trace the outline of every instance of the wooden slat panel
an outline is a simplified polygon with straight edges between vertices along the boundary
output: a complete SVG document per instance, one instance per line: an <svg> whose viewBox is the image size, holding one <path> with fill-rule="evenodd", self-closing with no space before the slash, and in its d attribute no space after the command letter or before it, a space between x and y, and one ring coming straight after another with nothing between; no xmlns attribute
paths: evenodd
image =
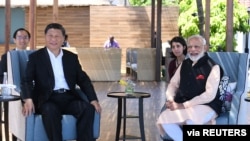
<svg viewBox="0 0 250 141"><path fill-rule="evenodd" d="M89 76L92 81L119 81L121 78L121 49L110 49L106 50L103 48L75 48L69 47L71 48L63 48L69 50L78 54L79 59L83 69Z"/></svg>
<svg viewBox="0 0 250 141"><path fill-rule="evenodd" d="M105 42L110 34L114 34L115 38L119 43L122 49L122 73L125 73L126 63L125 56L126 48L132 47L147 48L151 48L151 28L151 7L134 7L112 6L68 6L66 7L59 7L58 22L64 26L69 37L69 41L70 45L78 48L95 47L103 47L104 42ZM179 11L178 7L169 6L167 7L162 7L162 41L165 42L169 40L174 36L179 35L178 28L178 17ZM36 46L44 46L44 32L45 26L53 21L53 11L51 6L46 7L37 7L36 22L36 33L37 37ZM25 27L29 30L29 7L26 7L25 10ZM2 48L5 45L0 45L0 52L3 53Z"/></svg>
<svg viewBox="0 0 250 141"><path fill-rule="evenodd" d="M155 73L155 68L156 62L155 58L156 54L156 49L154 48L147 48L143 49L137 49L138 55L137 60L137 78L138 80L149 81L154 81L156 80Z"/></svg>

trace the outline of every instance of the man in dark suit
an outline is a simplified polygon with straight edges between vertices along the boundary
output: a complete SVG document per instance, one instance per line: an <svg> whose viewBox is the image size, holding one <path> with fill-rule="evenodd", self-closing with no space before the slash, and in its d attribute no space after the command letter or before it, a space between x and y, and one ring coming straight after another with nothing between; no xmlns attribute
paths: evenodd
<svg viewBox="0 0 250 141"><path fill-rule="evenodd" d="M25 50L27 47L30 41L31 36L28 30L27 30L23 28L19 28L14 32L13 36L13 40L16 46L14 49L15 50ZM6 72L7 72L7 53L5 53L1 56L0 69L0 83L2 83L3 79L3 73Z"/></svg>
<svg viewBox="0 0 250 141"><path fill-rule="evenodd" d="M77 55L69 51L60 48L65 38L65 29L61 24L55 23L50 23L45 29L45 40L46 44L44 48L38 50L30 55L27 65L25 77L22 83L22 98L24 102L23 110L23 114L27 116L34 112L41 114L46 133L50 141L62 141L62 129L61 120L63 114L70 114L77 118L77 141L93 141L93 123L95 110L101 113L101 106L99 105L97 96L93 86L89 77L82 69ZM75 90L76 86L79 86L89 99L90 103L83 100L81 94Z"/></svg>

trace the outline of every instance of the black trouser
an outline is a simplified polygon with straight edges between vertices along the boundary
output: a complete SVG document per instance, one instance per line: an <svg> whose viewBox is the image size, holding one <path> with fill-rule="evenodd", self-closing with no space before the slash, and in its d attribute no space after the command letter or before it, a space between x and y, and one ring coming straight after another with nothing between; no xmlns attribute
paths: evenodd
<svg viewBox="0 0 250 141"><path fill-rule="evenodd" d="M76 126L77 128L77 141L93 141L93 129L94 111L94 107L90 104L85 101L82 100L77 98L68 92L64 92L66 93L53 93L49 100L42 105L39 109L39 113L41 113L44 126L48 137L50 141L62 141L62 124L61 126L62 115L65 114L73 115L77 120Z"/></svg>

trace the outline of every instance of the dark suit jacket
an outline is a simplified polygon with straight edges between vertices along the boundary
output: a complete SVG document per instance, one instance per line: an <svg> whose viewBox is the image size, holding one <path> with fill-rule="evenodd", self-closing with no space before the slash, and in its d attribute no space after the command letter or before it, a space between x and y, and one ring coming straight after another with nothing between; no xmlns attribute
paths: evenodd
<svg viewBox="0 0 250 141"><path fill-rule="evenodd" d="M7 53L5 53L1 56L0 69L0 83L4 82L3 81L3 73L6 72L7 72ZM13 50L15 50L14 48Z"/></svg>
<svg viewBox="0 0 250 141"><path fill-rule="evenodd" d="M23 93L21 94L23 99L32 98L34 103L37 108L47 100L48 100L53 90L55 83L53 71L50 59L46 47L40 49L29 55L29 59L27 65L25 76L22 82L21 86ZM82 99L84 92L86 95L89 101L97 100L97 96L93 86L90 79L86 73L82 69L78 59L77 55L69 51L63 49L63 53L62 60L64 73L66 81L69 87L73 94ZM78 85L83 92L78 94L75 89Z"/></svg>

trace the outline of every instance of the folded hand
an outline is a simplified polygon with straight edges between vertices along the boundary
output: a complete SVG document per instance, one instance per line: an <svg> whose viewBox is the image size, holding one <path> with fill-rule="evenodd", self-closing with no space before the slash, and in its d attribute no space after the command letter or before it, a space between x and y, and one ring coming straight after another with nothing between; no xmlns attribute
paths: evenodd
<svg viewBox="0 0 250 141"><path fill-rule="evenodd" d="M22 111L23 115L27 117L28 116L34 113L35 111L34 105L32 99L25 99L24 101L26 102L24 103Z"/></svg>
<svg viewBox="0 0 250 141"><path fill-rule="evenodd" d="M92 103L91 104L95 107L96 112L100 113L101 111L102 110L100 105L98 101L94 100L90 102Z"/></svg>
<svg viewBox="0 0 250 141"><path fill-rule="evenodd" d="M171 110L182 109L184 109L185 108L183 104L181 103L177 103L173 101L166 101L166 107Z"/></svg>

